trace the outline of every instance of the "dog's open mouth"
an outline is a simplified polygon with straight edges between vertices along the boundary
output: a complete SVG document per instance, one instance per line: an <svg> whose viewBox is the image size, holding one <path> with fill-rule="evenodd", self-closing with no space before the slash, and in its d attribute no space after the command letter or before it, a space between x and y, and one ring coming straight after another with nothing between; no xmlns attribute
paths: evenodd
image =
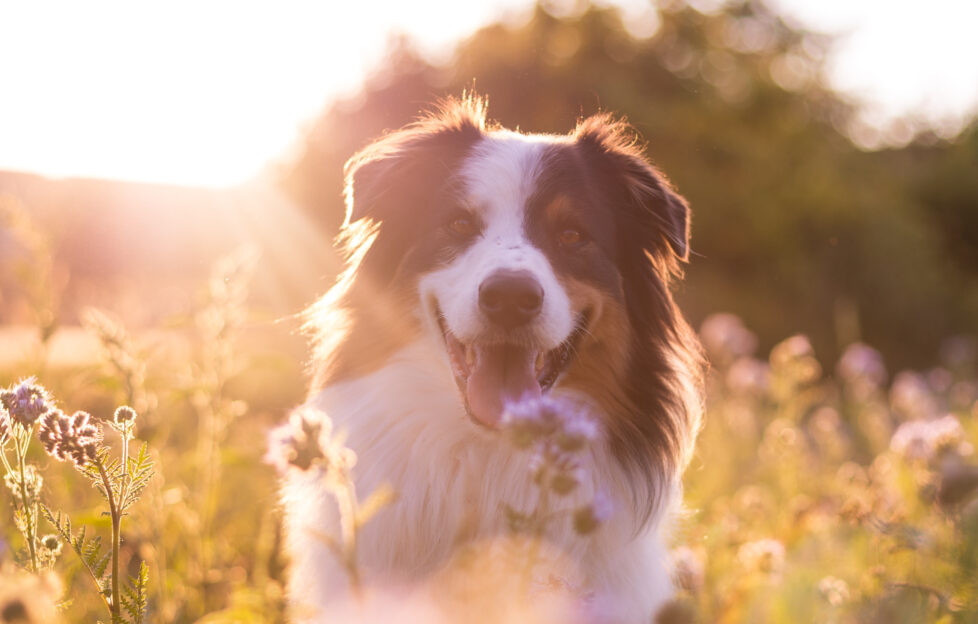
<svg viewBox="0 0 978 624"><path fill-rule="evenodd" d="M585 312L579 315L575 327L566 340L552 350L543 350L515 343L463 343L450 331L440 310L436 308L436 318L444 338L454 376L469 415L477 422L488 427L497 427L507 403L521 399L538 397L550 389L572 361L581 340L587 329L589 314Z"/></svg>

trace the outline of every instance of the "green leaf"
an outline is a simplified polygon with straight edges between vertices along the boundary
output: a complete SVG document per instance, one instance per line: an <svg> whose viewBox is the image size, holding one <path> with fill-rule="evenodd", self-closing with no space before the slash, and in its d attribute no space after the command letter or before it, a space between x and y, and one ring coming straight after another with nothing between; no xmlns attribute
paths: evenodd
<svg viewBox="0 0 978 624"><path fill-rule="evenodd" d="M129 581L123 588L123 596L120 597L120 601L130 618L132 624L142 624L145 620L146 614L148 607L146 588L148 584L148 567L144 560L140 564L140 570L138 576L134 577L130 577Z"/></svg>

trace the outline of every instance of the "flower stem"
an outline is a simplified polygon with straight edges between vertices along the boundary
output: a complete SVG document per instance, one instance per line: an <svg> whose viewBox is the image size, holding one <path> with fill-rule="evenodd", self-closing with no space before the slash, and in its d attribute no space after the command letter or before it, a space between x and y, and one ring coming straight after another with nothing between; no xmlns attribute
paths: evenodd
<svg viewBox="0 0 978 624"><path fill-rule="evenodd" d="M549 518L549 492L547 484L549 483L549 471L544 465L537 505L534 510L531 519L532 530L530 543L523 567L521 583L524 599L528 600L532 584L533 570L539 555L541 545L546 529L546 524Z"/></svg>
<svg viewBox="0 0 978 624"><path fill-rule="evenodd" d="M359 600L362 594L361 581L356 559L357 535L357 500L355 492L355 488L351 482L347 482L341 492L337 492L337 501L339 508L343 556L343 562L348 575L352 593Z"/></svg>
<svg viewBox="0 0 978 624"><path fill-rule="evenodd" d="M112 524L112 551L111 555L112 567L111 589L112 593L109 605L113 623L121 622L121 611L119 567L119 554L121 543L121 514L116 504L111 481L100 458L96 457L94 462L102 479L106 492Z"/></svg>
<svg viewBox="0 0 978 624"><path fill-rule="evenodd" d="M37 516L31 510L27 495L26 480L25 450L18 445L16 451L19 467L19 482L27 531L26 539L28 543L31 560L31 572L37 572L37 560L35 543L36 533L34 518Z"/></svg>

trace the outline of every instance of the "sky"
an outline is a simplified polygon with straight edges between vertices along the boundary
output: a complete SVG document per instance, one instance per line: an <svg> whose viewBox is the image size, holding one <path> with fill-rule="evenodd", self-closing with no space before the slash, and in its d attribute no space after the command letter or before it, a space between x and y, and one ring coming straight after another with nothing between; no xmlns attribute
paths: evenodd
<svg viewBox="0 0 978 624"><path fill-rule="evenodd" d="M175 0L154 3L111 0L0 0L0 169L32 172L54 177L95 177L216 187L238 184L258 175L271 161L285 159L303 132L332 98L354 92L366 74L380 62L391 31L408 32L433 57L448 55L453 42L502 15L515 22L528 14L529 0L411 0L340 2L308 0L267 1ZM971 33L978 20L977 0L930 0L924 13L918 0L769 0L791 19L817 30L842 35L830 63L830 83L862 103L865 124L879 128L906 114L921 115L948 135L978 106L978 38ZM642 0L618 0L637 29L655 26L654 14ZM705 11L719 0L690 0Z"/></svg>

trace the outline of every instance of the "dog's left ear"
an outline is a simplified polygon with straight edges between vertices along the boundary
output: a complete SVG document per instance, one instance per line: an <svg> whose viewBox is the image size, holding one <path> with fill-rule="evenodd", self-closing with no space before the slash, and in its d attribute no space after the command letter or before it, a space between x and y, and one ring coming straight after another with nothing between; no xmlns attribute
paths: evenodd
<svg viewBox="0 0 978 624"><path fill-rule="evenodd" d="M613 119L610 115L601 114L586 119L579 123L574 136L579 144L606 165L603 169L606 177L617 181L622 187L627 202L637 223L646 233L645 240L651 245L650 252L661 254L670 250L678 260L687 261L689 254L689 233L690 211L686 200L674 191L667 178L646 159L640 146L635 132L627 123Z"/></svg>

